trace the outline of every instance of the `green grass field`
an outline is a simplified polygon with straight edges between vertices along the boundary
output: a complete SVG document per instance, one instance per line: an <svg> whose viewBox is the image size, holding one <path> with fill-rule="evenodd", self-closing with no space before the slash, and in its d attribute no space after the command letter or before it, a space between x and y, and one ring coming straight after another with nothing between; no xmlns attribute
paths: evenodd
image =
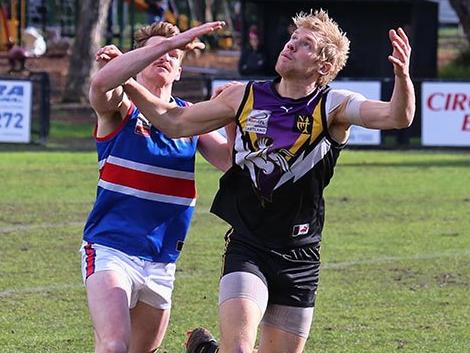
<svg viewBox="0 0 470 353"><path fill-rule="evenodd" d="M315 320L305 351L313 353L383 353L398 352L457 353L470 352L470 154L466 153L345 151L341 157L333 180L326 193L327 214L322 251L322 269ZM95 152L51 152L46 149L16 152L10 147L0 153L0 304L0 353L93 352L92 329L87 310L84 289L81 282L79 249L83 224L93 203L97 177ZM185 330L197 325L204 325L217 332L217 286L226 225L208 212L220 175L200 159L197 166L198 208L178 268L172 318L162 352L181 353Z"/></svg>

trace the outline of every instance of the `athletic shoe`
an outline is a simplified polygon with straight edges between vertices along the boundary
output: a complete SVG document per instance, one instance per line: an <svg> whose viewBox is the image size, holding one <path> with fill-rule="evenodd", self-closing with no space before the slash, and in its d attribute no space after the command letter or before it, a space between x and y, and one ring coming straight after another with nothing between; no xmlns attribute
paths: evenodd
<svg viewBox="0 0 470 353"><path fill-rule="evenodd" d="M218 345L216 340L212 334L206 329L202 327L199 327L191 331L187 332L187 340L185 344L186 349L186 353L214 353L217 351Z"/></svg>

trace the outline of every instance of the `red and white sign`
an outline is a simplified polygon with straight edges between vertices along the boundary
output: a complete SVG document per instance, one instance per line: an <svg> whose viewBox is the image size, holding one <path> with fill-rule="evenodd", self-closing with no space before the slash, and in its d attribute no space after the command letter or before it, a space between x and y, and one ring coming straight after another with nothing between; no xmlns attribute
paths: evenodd
<svg viewBox="0 0 470 353"><path fill-rule="evenodd" d="M470 83L451 83L423 82L422 87L422 145L427 146L470 146Z"/></svg>

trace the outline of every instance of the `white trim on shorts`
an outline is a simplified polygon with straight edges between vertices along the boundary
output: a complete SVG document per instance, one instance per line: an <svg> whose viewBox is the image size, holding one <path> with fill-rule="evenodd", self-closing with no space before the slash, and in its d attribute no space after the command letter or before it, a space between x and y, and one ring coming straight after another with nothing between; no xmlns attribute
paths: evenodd
<svg viewBox="0 0 470 353"><path fill-rule="evenodd" d="M130 256L122 252L112 248L97 244L91 244L84 241L80 249L81 255L81 268L83 281L86 287L86 279L97 272L106 271L113 271L119 274L122 287L127 294L129 308L134 308L139 300L157 309L170 309L172 293L174 287L175 273L176 267L175 263L162 263L143 260L135 256Z"/></svg>

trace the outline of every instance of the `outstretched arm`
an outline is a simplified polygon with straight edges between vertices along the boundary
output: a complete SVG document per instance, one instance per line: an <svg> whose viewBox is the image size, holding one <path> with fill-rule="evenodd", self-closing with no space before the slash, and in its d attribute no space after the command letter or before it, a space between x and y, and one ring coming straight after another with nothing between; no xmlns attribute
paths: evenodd
<svg viewBox="0 0 470 353"><path fill-rule="evenodd" d="M346 108L348 101L339 110L335 117L335 122L347 125L357 125L377 129L394 129L405 128L411 125L414 117L415 109L415 94L413 84L410 77L409 69L411 49L408 39L403 29L400 28L396 31L392 29L389 32L389 36L393 49L392 54L387 58L393 64L395 78L394 87L391 99L387 102L382 101L366 100L361 103L359 109L358 114L353 114Z"/></svg>
<svg viewBox="0 0 470 353"><path fill-rule="evenodd" d="M89 93L89 101L97 116L96 137L102 137L107 135L116 129L127 114L131 104L129 100L124 93L123 88L120 86L110 90L103 90L95 80L96 75L91 78ZM95 55L95 58L98 63L99 68L98 75L109 62L122 55L121 51L114 45L109 45L99 49Z"/></svg>
<svg viewBox="0 0 470 353"><path fill-rule="evenodd" d="M160 42L152 45L148 45L128 52L114 59L95 75L94 80L96 84L100 86L103 91L108 91L117 87L136 75L146 67L163 55L168 52L175 49L187 50L199 48L204 48L204 43L194 41L198 37L219 29L224 26L224 22L220 21L216 21L203 24L199 26L192 28L173 37L167 38Z"/></svg>
<svg viewBox="0 0 470 353"><path fill-rule="evenodd" d="M129 82L124 85L124 89L126 93L150 122L169 137L174 138L198 135L209 132L224 126L234 120L239 106L240 106L244 92L245 85L235 85L227 88L222 93L212 100L197 103L188 107L176 107L172 104L166 102L150 93L146 88L133 82Z"/></svg>
<svg viewBox="0 0 470 353"><path fill-rule="evenodd" d="M115 45L107 45L98 50L95 55L95 59L98 64L99 70L91 79L89 93L89 98L91 105L97 114L99 118L105 118L109 115L119 110L122 103L125 98L122 87L118 86L108 89L104 89L100 83L96 78L101 76L106 65L114 59L122 55L122 53Z"/></svg>
<svg viewBox="0 0 470 353"><path fill-rule="evenodd" d="M198 150L208 162L223 172L227 171L232 165L232 151L234 142L235 128L235 123L233 122L225 126L225 137L221 135L218 131L213 131L199 136ZM243 86L240 82L232 81L224 85L217 87L212 95L211 100L215 99L219 95L228 88L235 85L239 85Z"/></svg>

